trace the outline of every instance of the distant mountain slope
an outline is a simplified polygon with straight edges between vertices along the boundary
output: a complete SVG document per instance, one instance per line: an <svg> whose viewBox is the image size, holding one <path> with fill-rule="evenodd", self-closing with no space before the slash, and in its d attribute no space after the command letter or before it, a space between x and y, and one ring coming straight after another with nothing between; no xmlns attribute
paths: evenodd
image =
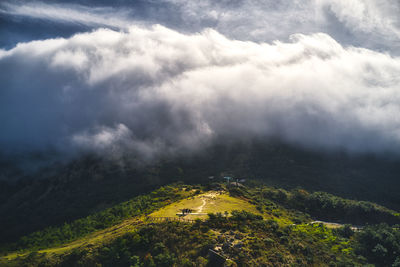
<svg viewBox="0 0 400 267"><path fill-rule="evenodd" d="M217 145L206 148L202 152L171 158L162 159L150 165L136 165L134 159L127 158L114 161L92 156L81 158L66 164L55 164L44 169L30 177L14 169L8 172L9 167L2 165L3 178L1 187L0 222L0 238L3 242L15 240L20 236L47 226L74 220L122 201L127 200L140 193L147 192L161 185L177 181L183 181L187 183L208 183L208 177L213 176L219 179L223 173L241 178L262 180L268 184L284 188L292 188L301 187L311 191L318 190L353 199L373 201L391 208L400 210L400 193L398 195L400 166L398 159L371 155L348 155L344 153L328 154L314 152L276 142L271 143L253 142L251 143L233 143L229 145ZM6 182L14 177L25 177L16 182Z"/></svg>

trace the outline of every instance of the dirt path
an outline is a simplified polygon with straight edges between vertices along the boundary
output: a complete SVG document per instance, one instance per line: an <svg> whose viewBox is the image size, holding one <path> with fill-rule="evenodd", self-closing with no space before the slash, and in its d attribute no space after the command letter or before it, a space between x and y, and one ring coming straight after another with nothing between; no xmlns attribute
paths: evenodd
<svg viewBox="0 0 400 267"><path fill-rule="evenodd" d="M202 196L201 195L202 204L203 205L201 205L196 209L197 213L202 213L203 210L205 206L208 202L210 202L216 198L216 196L220 193L214 192L209 192L211 193L206 194Z"/></svg>
<svg viewBox="0 0 400 267"><path fill-rule="evenodd" d="M321 223L328 227L329 228L336 228L343 227L345 224L331 222L321 221L317 220L310 223L311 224L317 224ZM360 226L354 226L354 225L350 227L353 231L359 231L364 227Z"/></svg>
<svg viewBox="0 0 400 267"><path fill-rule="evenodd" d="M202 213L203 209L207 202L203 197L202 199L202 203L203 201L202 205L197 208L197 212L200 213Z"/></svg>

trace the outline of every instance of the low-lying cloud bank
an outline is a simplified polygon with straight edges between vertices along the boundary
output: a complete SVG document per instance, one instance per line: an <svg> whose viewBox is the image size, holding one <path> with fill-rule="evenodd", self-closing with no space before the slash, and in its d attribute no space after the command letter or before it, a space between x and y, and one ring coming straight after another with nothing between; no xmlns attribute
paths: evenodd
<svg viewBox="0 0 400 267"><path fill-rule="evenodd" d="M152 158L161 154L202 148L216 138L227 136L240 139L261 138L280 138L284 141L315 149L344 150L356 152L397 153L400 147L400 58L361 48L342 46L327 34L293 35L290 42L256 43L231 40L210 29L197 34L187 35L157 25L150 28L131 27L125 33L102 28L90 33L78 34L68 39L52 39L22 43L10 50L0 50L0 82L2 86L0 93L0 147L3 153L57 151L66 154L79 151L95 151L109 155L119 155L127 151L135 151L145 158Z"/></svg>

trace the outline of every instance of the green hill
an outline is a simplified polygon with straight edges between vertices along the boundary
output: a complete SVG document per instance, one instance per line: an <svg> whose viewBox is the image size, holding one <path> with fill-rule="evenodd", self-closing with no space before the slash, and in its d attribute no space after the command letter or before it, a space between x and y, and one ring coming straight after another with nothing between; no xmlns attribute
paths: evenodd
<svg viewBox="0 0 400 267"><path fill-rule="evenodd" d="M199 186L175 184L159 188L149 194L140 196L75 221L57 226L53 226L20 238L17 242L5 244L1 249L0 266L263 266L363 266L368 263L378 266L398 266L400 262L400 231L396 224L400 222L399 214L376 204L345 199L322 192L310 193L301 189L289 191L268 187L260 183L248 182L245 186L237 187L218 183ZM330 220L326 222L314 222L317 220Z"/></svg>
<svg viewBox="0 0 400 267"><path fill-rule="evenodd" d="M347 198L370 201L400 211L400 194L398 194L400 165L397 157L370 155L348 155L344 153L326 153L311 151L275 142L254 141L246 143L233 142L229 145L212 145L197 153L165 158L144 165L136 164L134 158L128 157L115 161L90 155L62 163L55 163L39 170L35 173L25 173L14 166L16 161L0 159L0 244L13 242L23 236L47 227L73 221L129 200L140 194L147 193L161 186L179 181L189 184L207 183L209 176L218 176L225 172L237 177L260 180L269 185L289 190L300 187L310 192L321 191Z"/></svg>

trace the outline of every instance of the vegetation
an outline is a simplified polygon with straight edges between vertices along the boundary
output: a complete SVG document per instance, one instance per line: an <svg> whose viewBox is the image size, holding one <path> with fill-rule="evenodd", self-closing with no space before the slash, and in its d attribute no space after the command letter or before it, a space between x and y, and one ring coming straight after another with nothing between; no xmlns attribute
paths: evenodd
<svg viewBox="0 0 400 267"><path fill-rule="evenodd" d="M231 266L290 265L302 266L307 265L321 266L329 264L333 266L345 266L358 265L360 261L353 252L346 239L334 235L333 231L328 229L322 225L314 226L308 225L280 227L274 220L263 220L261 216L243 211L234 211L230 217L226 217L220 214L210 214L209 220L203 221L199 220L194 223L162 222L155 224L149 224L115 239L111 243L97 248L74 250L68 254L59 256L51 256L35 253L29 255L25 258L18 259L12 263L22 266L29 264L47 266L189 266L205 266L212 263L209 253L209 249L220 248L219 253L228 258Z"/></svg>
<svg viewBox="0 0 400 267"><path fill-rule="evenodd" d="M251 181L244 187L214 183L203 186L190 186L179 184L162 187L146 195L137 197L100 212L58 227L51 227L24 237L16 244L9 244L0 259L0 266L221 266L221 259L228 266L366 266L370 264L377 266L400 266L400 227L393 224L399 216L395 212L373 203L349 200L321 192L310 193L304 190L296 189L289 191L273 188ZM196 210L200 205L208 214L190 222L179 220L175 213L180 209L185 208ZM384 223L355 228L349 224L336 227L322 223L312 223L313 220L330 218L338 222L359 223L363 218L371 224L378 221ZM6 252L13 248L20 249L14 253ZM160 220L151 219L156 217L169 218Z"/></svg>
<svg viewBox="0 0 400 267"><path fill-rule="evenodd" d="M78 220L69 223L65 223L60 226L49 227L41 231L35 232L23 237L15 243L6 247L7 250L26 249L35 249L44 248L57 245L71 241L84 236L95 231L107 228L121 222L127 218L148 214L170 203L193 195L195 191L186 190L182 190L182 186L176 185L162 187L154 191L149 194L136 197L129 201L121 203L113 207Z"/></svg>
<svg viewBox="0 0 400 267"><path fill-rule="evenodd" d="M67 163L54 163L32 173L28 173L17 166L18 159L0 158L0 244L14 242L23 236L50 226L59 225L79 219L151 191L159 187L179 180L189 184L197 183L206 184L209 176L218 176L225 171L235 177L260 180L270 185L289 190L300 186L310 192L321 191L348 198L372 201L396 210L400 210L400 194L398 194L400 165L397 158L381 157L371 155L351 156L341 153L317 153L274 141L269 142L252 140L252 142L234 143L227 145L215 145L204 148L203 152L174 158L167 157L154 162L144 164L138 159L130 155L115 161L88 155Z"/></svg>
<svg viewBox="0 0 400 267"><path fill-rule="evenodd" d="M207 213L213 213L221 211L225 212L231 212L232 210L236 210L241 209L257 213L258 211L254 205L245 200L238 198L232 197L227 194L214 191L210 191L203 194L199 194L193 197L184 199L166 206L156 211L149 215L153 217L174 217L179 212L183 209L188 207L192 207L196 213L200 212L200 214L193 215L189 214L184 217L190 219L203 218L207 218ZM201 207L201 210L198 209Z"/></svg>
<svg viewBox="0 0 400 267"><path fill-rule="evenodd" d="M391 266L396 267L400 266L400 226L391 227L386 224L377 224L379 225L368 226L364 229L356 234L354 243L357 252L367 258L369 262L374 264L377 266Z"/></svg>
<svg viewBox="0 0 400 267"><path fill-rule="evenodd" d="M400 223L400 214L377 204L365 201L358 201L346 199L324 192L318 192L310 193L302 189L294 189L290 191L263 186L257 183L251 187L246 188L234 187L229 190L231 194L237 196L242 196L253 199L253 203L257 205L259 210L272 211L277 208L276 204L280 204L286 208L300 211L320 220L324 220L333 222L348 223L357 225L374 224L385 222L389 224L396 224Z"/></svg>

